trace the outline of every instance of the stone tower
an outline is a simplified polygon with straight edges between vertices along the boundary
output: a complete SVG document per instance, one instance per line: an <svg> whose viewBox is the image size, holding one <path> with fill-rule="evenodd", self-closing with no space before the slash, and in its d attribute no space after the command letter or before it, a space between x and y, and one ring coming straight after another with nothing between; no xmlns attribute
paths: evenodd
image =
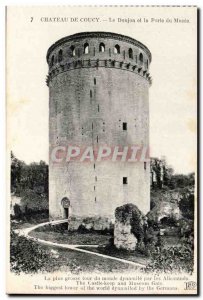
<svg viewBox="0 0 203 300"><path fill-rule="evenodd" d="M149 143L149 102L148 91L151 81L149 74L149 65L151 61L151 54L146 46L134 39L123 35L107 32L82 32L60 39L48 49L47 58L49 69L47 84L49 88L49 137L50 151L49 174L49 201L50 219L69 218L76 229L86 217L92 217L94 225L104 219L104 222L113 221L115 208L127 203L134 203L144 214L150 210L150 166L148 161L128 162L126 159L122 160L122 154L126 146L136 145L148 147ZM83 153L87 147L93 148L93 154L101 147L107 147L113 149L118 145L116 161L107 158L102 161L87 159L81 162L76 156ZM72 153L75 158L71 160L67 153L71 145ZM52 158L57 156L57 162Z"/></svg>

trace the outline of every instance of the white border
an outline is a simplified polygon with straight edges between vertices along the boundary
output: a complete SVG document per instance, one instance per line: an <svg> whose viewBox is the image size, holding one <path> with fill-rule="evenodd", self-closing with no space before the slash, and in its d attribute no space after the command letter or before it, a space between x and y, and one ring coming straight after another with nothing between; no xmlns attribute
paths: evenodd
<svg viewBox="0 0 203 300"><path fill-rule="evenodd" d="M0 139L1 143L0 148L1 165L0 178L0 187L1 195L0 199L1 203L0 210L0 218L1 222L0 231L1 242L0 249L0 266L1 264L0 273L0 293L1 299L7 299L8 296L5 293L5 278L6 260L5 256L6 250L6 221L5 217L6 213L6 178L5 173L6 159L6 133L5 135L6 128L5 123L6 125L5 90L5 6L15 5L15 6L58 5L90 5L94 6L105 5L129 5L127 6L135 5L133 6L139 5L143 6L144 5L156 6L160 5L167 6L165 5L182 6L197 6L201 11L203 7L203 0L198 0L194 1L190 0L179 1L169 0L167 2L163 0L156 1L144 0L140 1L126 0L113 0L109 1L105 0L71 0L67 1L63 0L37 0L33 1L23 0L2 0L0 6L0 35L1 39L0 44L0 64L1 68L0 77ZM202 33L201 19L200 22L200 42L201 42L202 36L201 31ZM202 274L200 277L200 292L202 289ZM203 135L202 130L202 123L201 126L201 134L200 138L202 139ZM199 221L200 222L199 227L201 232L201 217ZM141 299L146 298L137 296L135 297ZM202 69L202 62L200 68L200 74ZM200 275L202 268L202 264L201 262ZM59 298L59 296L55 296L54 299ZM203 150L201 146L200 154ZM42 295L38 297L42 300ZM202 105L201 106L201 116L202 114ZM68 297L74 299L77 297ZM157 297L149 297L152 299ZM200 97L201 95L201 88L200 90ZM200 88L201 86L201 80L200 82ZM201 171L202 169L202 163L201 165ZM201 216L202 215L202 209L201 210ZM107 299L111 297L105 297ZM192 298L197 298L195 297L189 297ZM25 299L29 297L24 297ZM202 208L202 204L200 208Z"/></svg>

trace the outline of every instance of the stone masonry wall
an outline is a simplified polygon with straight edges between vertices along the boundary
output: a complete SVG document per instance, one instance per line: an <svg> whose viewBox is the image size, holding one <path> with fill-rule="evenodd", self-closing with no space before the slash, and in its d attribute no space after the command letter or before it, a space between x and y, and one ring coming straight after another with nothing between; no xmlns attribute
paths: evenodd
<svg viewBox="0 0 203 300"><path fill-rule="evenodd" d="M102 145L114 146L149 145L149 113L148 92L149 84L148 65L150 60L149 53L142 48L114 38L99 38L83 38L68 42L55 47L49 52L48 61L51 65L51 59L54 55L54 65L50 67L48 81L50 97L49 131L50 153L55 145L76 145L82 148L88 146L98 147ZM61 204L61 199L66 196L70 201L69 215L79 219L91 216L103 217L113 221L115 208L120 205L128 203L130 198L145 214L150 210L150 191L149 162L132 163L115 161L95 162L73 162L53 163L50 158L49 173L49 199L50 219L64 218L64 210ZM62 48L64 54L62 62L57 63L57 54ZM71 58L69 50L71 45L75 45L76 55ZM120 45L120 54L114 54L113 49L116 43ZM89 54L83 54L84 43L89 43ZM105 45L105 52L96 51L102 41ZM133 50L133 59L129 58L128 51L131 46ZM138 61L140 51L143 53L143 63ZM128 177L128 183L123 186L123 177ZM125 121L127 125L127 131L123 130L122 125Z"/></svg>

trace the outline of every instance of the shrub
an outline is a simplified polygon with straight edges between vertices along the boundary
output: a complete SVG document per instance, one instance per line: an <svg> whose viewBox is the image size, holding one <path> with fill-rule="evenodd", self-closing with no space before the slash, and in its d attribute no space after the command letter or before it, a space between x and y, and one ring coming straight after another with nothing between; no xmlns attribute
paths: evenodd
<svg viewBox="0 0 203 300"><path fill-rule="evenodd" d="M181 218L178 222L179 234L182 237L188 237L194 233L194 225L193 220L182 219Z"/></svg>
<svg viewBox="0 0 203 300"><path fill-rule="evenodd" d="M12 229L11 231L10 256L10 265L11 271L18 274L22 272L25 273L36 273L40 271L48 271L50 267L49 264L51 258L52 260L52 256L50 252L43 249L40 245L35 242L31 240L28 240L26 237L17 235Z"/></svg>
<svg viewBox="0 0 203 300"><path fill-rule="evenodd" d="M182 195L181 199L179 203L179 207L182 213L183 217L193 220L194 218L194 192L192 191L187 190L182 193Z"/></svg>
<svg viewBox="0 0 203 300"><path fill-rule="evenodd" d="M34 191L30 189L26 189L22 192L21 196L21 200L22 206L33 211L38 211L48 209L48 199L45 194L38 194Z"/></svg>
<svg viewBox="0 0 203 300"><path fill-rule="evenodd" d="M189 243L185 243L179 247L174 247L164 248L156 246L154 250L151 254L151 262L147 265L146 270L146 272L186 272L192 274L193 270L193 261L194 255L193 250L190 244Z"/></svg>

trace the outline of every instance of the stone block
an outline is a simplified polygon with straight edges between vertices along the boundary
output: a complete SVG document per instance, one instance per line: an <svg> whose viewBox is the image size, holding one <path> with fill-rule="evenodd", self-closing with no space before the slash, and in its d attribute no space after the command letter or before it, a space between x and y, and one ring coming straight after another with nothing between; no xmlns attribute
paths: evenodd
<svg viewBox="0 0 203 300"><path fill-rule="evenodd" d="M116 207L115 215L116 221L115 219L114 234L114 245L119 249L131 250L135 250L138 242L142 242L144 238L145 232L147 225L146 219L142 212L138 209L136 205L132 204L126 204L122 206L117 208Z"/></svg>

